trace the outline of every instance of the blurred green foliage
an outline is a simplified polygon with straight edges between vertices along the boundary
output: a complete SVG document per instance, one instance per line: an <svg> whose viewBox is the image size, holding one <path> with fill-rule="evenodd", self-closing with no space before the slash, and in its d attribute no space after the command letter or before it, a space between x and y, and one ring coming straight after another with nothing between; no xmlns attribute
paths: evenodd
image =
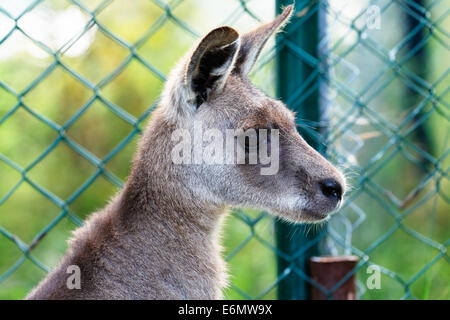
<svg viewBox="0 0 450 320"><path fill-rule="evenodd" d="M65 135L101 160L136 129L112 110L99 96L124 110L126 114L138 119L156 102L163 86L163 80L138 59L133 59L122 69L121 64L130 54L129 50L94 26L89 32L92 38L87 50L78 55L61 54L61 62L94 85L100 85L96 93L58 64L34 87L23 95L22 103L11 116L4 118L21 101L0 85L0 154L25 169L53 144L54 148L25 174L28 179L64 201L70 200L67 209L70 213L58 222L33 249L30 255L49 269L55 266L67 248L66 241L77 226L88 214L103 207L119 188L101 174L81 193L73 198L79 188L99 170L70 146L58 133L29 113L34 112L59 125L64 125L82 109L81 115L65 129ZM237 214L228 217L223 235L225 251L233 286L226 291L227 298L276 298L276 270L274 246L273 217L247 209L246 214L257 222L251 226ZM439 187L440 191L414 210L401 223L441 244L449 241L449 205L440 194L450 197L448 176L436 174L407 206L400 210L392 206L369 185L358 186L361 192L352 191L354 203L365 210L365 220L352 233L352 246L365 250L397 223L389 211L401 212L417 205L426 195ZM19 172L0 159L0 227L27 245L63 211L26 181L17 186L23 177ZM437 250L415 239L400 228L369 253L370 261L393 271L403 279L409 280L438 254ZM123 0L114 0L96 16L96 21L121 39L134 45L166 12L153 1L136 1L132 4ZM230 23L242 30L249 30L260 23L242 10L241 4L235 0L209 1L178 1L173 14L201 34L222 23ZM176 62L196 41L196 36L182 28L174 19L168 19L148 40L141 43L136 51L140 58L166 75ZM0 299L20 299L45 276L46 272L27 258L10 274L6 274L24 255L15 243L0 233ZM55 62L53 56L43 53L38 57L33 52L24 50L11 55L3 51L10 38L0 45L0 81L19 93ZM402 199L432 171L431 166L419 167L398 153L371 178L377 184ZM448 253L409 286L413 296L422 299L450 299L450 275ZM439 166L448 173L449 164L448 111L446 117L434 111L424 124L432 144L430 152L435 158L444 157ZM411 110L400 106L407 93L400 82L395 82L378 95L370 107L394 124ZM364 145L355 156L361 168L369 163L390 139L370 123L353 127L353 132L364 139ZM127 178L139 135L134 135L126 146L105 163L104 167L124 182ZM382 290L365 290L362 299L396 299L405 295L405 287L384 273ZM449 52L436 42L428 44L430 54L429 79L442 77L443 65L448 70ZM275 84L273 60L255 71L252 78L260 88L273 96ZM367 54L362 48L346 58L363 70L360 82L352 84L357 92L379 66L366 64ZM266 22L274 15L273 1L248 1L249 9ZM62 11L73 5L69 1L43 1L33 10ZM435 91L446 104L439 105L442 110L448 105L449 76L445 76ZM351 206L347 206L332 220L337 231L341 229L339 215L344 216L354 222L358 218ZM16 29L14 36L40 52L37 46ZM88 9L93 10L103 1L81 1ZM354 184L360 179L359 172L353 173L350 165L349 181ZM367 275L364 266L358 273L358 278L364 286ZM332 128L337 128L338 117L331 120ZM88 108L81 109L89 100L96 98ZM116 77L108 78L118 67L120 71ZM339 252L347 250L338 244L334 244ZM449 19L441 25L449 31ZM143 129L150 116L137 127ZM336 139L336 145L347 143ZM337 100L345 109L346 102ZM426 110L434 107L430 102Z"/></svg>

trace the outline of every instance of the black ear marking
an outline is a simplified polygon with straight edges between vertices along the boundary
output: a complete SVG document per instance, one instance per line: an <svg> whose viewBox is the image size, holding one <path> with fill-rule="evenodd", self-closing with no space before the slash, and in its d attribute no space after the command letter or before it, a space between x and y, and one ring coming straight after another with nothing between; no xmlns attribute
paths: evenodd
<svg viewBox="0 0 450 320"><path fill-rule="evenodd" d="M207 91L206 89L202 91L196 96L196 105L197 109L205 102L207 101Z"/></svg>
<svg viewBox="0 0 450 320"><path fill-rule="evenodd" d="M207 101L211 92L222 89L228 76L232 70L235 59L239 50L240 42L239 35L232 27L220 27L212 31L202 39L198 46L195 50L190 59L186 74L186 83L190 92L191 98L198 107L206 101Z"/></svg>
<svg viewBox="0 0 450 320"><path fill-rule="evenodd" d="M220 79L223 77L227 67L227 63L229 63L237 49L237 43L232 43L232 44L206 52L202 57L197 71L193 76L192 81L192 89L203 102L207 101L208 91L212 90Z"/></svg>
<svg viewBox="0 0 450 320"><path fill-rule="evenodd" d="M201 92L200 95L204 102L205 101L207 100L207 91L205 90Z"/></svg>

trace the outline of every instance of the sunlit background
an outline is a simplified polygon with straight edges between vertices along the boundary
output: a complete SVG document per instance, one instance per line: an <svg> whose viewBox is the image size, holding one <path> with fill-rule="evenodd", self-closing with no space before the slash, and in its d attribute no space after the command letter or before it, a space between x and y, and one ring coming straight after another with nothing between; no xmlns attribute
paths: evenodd
<svg viewBox="0 0 450 320"><path fill-rule="evenodd" d="M176 62L202 35L218 25L231 25L241 32L248 31L275 16L275 3L271 0L248 1L218 0L153 1L149 0L63 1L0 0L0 299L20 299L54 267L67 249L66 239L88 214L103 207L127 177L137 142L163 87L165 77ZM330 223L330 236L323 246L325 254L365 254L372 263L383 267L382 288L374 291L365 289L366 267L357 272L359 297L365 299L396 299L404 297L450 299L450 272L448 255L450 199L448 174L449 162L449 34L450 20L446 14L450 8L446 1L426 1L429 17L439 27L426 43L426 66L407 61L404 65L432 85L431 98L414 89L398 75L397 69L360 40L368 39L381 47L393 61L399 61L412 52L402 42L408 34L404 1L359 1L331 0L327 10L328 34L319 45L330 49L329 60L332 64L326 97L329 105L330 133L321 145L328 147L329 157L346 172L353 187L349 195L349 201ZM224 234L225 256L229 263L232 285L225 294L229 298L277 298L277 275L273 219L265 213L248 210L237 212L227 220ZM273 39L264 52L252 76L256 85L271 96L276 96L275 52ZM364 12L371 3L382 8L381 27L360 33L354 30L365 26ZM353 93L366 108L355 111L355 99L347 97ZM23 252L30 244L33 248L27 259ZM393 140L394 134L402 135L401 143ZM404 139L419 149L403 144Z"/></svg>

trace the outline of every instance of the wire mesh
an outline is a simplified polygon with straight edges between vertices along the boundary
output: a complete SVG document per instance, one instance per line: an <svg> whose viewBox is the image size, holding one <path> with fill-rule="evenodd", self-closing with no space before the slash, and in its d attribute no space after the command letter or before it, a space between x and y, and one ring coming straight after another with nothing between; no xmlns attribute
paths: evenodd
<svg viewBox="0 0 450 320"><path fill-rule="evenodd" d="M145 123L158 103L157 99L170 67L199 37L214 26L225 24L247 31L274 16L275 1L144 0L131 3L118 0L92 1L70 0L58 1L0 1L0 174L3 182L0 188L0 297L20 298L54 266L66 248L65 240L90 212L102 206L123 185L137 140ZM326 150L327 156L347 173L352 187L342 208L329 222L329 228L310 244L321 243L323 254L352 254L361 257L358 266L348 275L357 274L359 298L449 298L448 216L450 195L448 191L449 117L448 91L449 79L449 5L444 1L342 1L298 1L289 31L300 29L316 12L321 12L327 21L327 32L318 36L319 59L289 39L289 32L280 35L280 41L268 45L252 75L256 84L270 95L275 95L275 57L283 49L315 71L288 95L286 103L293 108L313 94L319 93L328 110L328 119L318 122L298 119L298 126L309 131ZM330 296L346 278L329 291L310 279L305 270L290 268L276 272L276 256L291 261L305 254L307 246L290 256L275 244L272 218L267 213L235 209L225 231L226 260L230 263L232 285L226 297L252 299L275 298L278 284L292 272ZM383 275L381 289L367 290L368 265L378 265Z"/></svg>

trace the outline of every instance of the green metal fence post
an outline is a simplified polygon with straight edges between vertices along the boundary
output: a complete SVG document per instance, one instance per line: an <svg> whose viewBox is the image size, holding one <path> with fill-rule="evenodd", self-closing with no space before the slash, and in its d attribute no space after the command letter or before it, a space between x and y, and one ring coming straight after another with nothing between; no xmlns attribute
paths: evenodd
<svg viewBox="0 0 450 320"><path fill-rule="evenodd" d="M298 1L291 22L286 26L285 31L277 39L278 45L282 47L277 57L277 69L278 75L277 94L289 107L297 112L297 119L320 121L321 115L319 101L319 79L317 75L308 88L316 87L308 97L299 104L295 101L289 102L289 98L304 84L306 79L313 73L315 67L309 65L292 52L289 46L283 46L282 40L286 37L290 44L302 49L312 56L318 58L317 50L319 38L319 15L316 1ZM283 257L278 257L278 271L280 275L289 273L280 283L278 289L278 299L310 299L309 284L302 275L307 273L308 260L312 256L319 254L319 241L326 228L322 228L320 232L306 225L294 225L277 221L275 226L277 243L278 248L283 252L294 258L288 261ZM310 145L317 149L320 145L313 137L311 133L299 128L300 133ZM291 4L293 0L277 0L276 4L278 12L283 7ZM296 27L297 22L303 17L305 20L300 27ZM314 7L308 7L313 3Z"/></svg>

